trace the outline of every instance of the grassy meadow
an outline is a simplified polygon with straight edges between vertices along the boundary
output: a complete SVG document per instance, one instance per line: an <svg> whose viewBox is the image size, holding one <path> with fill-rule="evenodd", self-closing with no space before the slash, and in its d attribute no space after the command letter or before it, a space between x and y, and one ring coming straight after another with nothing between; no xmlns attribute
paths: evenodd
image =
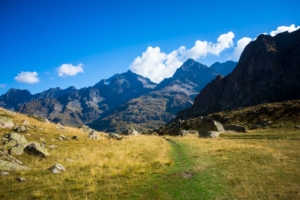
<svg viewBox="0 0 300 200"><path fill-rule="evenodd" d="M0 199L300 199L300 129L296 129L292 126L270 129L250 131L246 134L223 134L220 138L212 139L205 139L199 138L195 135L189 135L183 138L166 136L165 137L141 135L139 136L127 137L121 141L110 140L102 136L99 140L92 140L88 138L86 133L76 128L66 127L62 129L57 129L55 124L42 123L20 114L12 115L0 109L0 115L8 115L17 125L21 125L24 119L28 120L30 130L26 133L22 133L28 141L47 142L46 147L52 144L58 147L54 149L49 149L50 156L44 159L24 154L16 157L22 161L24 165L30 167L29 171L10 171L9 175L0 177ZM65 173L53 174L47 169L55 163L59 163L66 167ZM79 140L57 140L58 135L64 135L70 137L77 135ZM0 135L12 132L7 129L0 129ZM16 177L25 177L25 182L17 182Z"/></svg>

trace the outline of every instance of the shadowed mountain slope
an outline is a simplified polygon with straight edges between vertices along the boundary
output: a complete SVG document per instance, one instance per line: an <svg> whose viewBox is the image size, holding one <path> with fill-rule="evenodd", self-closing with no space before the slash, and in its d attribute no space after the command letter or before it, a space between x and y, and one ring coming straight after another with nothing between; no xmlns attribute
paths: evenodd
<svg viewBox="0 0 300 200"><path fill-rule="evenodd" d="M278 102L286 100L300 99L300 29L291 33L285 32L272 37L268 35L260 35L258 38L247 45L242 54L238 64L231 74L225 77L218 76L202 90L195 100L193 106L178 113L176 119L185 119L189 118L238 107L250 106L270 102Z"/></svg>

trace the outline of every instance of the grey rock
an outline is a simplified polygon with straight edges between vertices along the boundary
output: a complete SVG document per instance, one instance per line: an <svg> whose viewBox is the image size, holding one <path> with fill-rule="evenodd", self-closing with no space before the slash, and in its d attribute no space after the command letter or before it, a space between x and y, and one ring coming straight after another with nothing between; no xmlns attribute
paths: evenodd
<svg viewBox="0 0 300 200"><path fill-rule="evenodd" d="M0 128L12 128L14 126L14 122L8 117L4 116L0 116Z"/></svg>
<svg viewBox="0 0 300 200"><path fill-rule="evenodd" d="M111 139L121 140L124 138L118 134L114 133L110 133L109 135L108 133L108 138Z"/></svg>
<svg viewBox="0 0 300 200"><path fill-rule="evenodd" d="M300 126L295 126L296 129L300 129Z"/></svg>
<svg viewBox="0 0 300 200"><path fill-rule="evenodd" d="M29 130L29 128L25 126L21 125L23 126L17 126L14 130L14 131L21 132L25 132Z"/></svg>
<svg viewBox="0 0 300 200"><path fill-rule="evenodd" d="M41 146L39 143L35 142L32 142L28 144L27 145L24 150L24 152L30 155L40 156L45 157L50 155L50 154L46 148Z"/></svg>
<svg viewBox="0 0 300 200"><path fill-rule="evenodd" d="M8 172L0 172L0 175L5 176L11 174Z"/></svg>
<svg viewBox="0 0 300 200"><path fill-rule="evenodd" d="M139 134L138 131L137 131L132 127L129 128L122 133L123 134L127 135L131 135L135 136Z"/></svg>
<svg viewBox="0 0 300 200"><path fill-rule="evenodd" d="M20 182L24 182L26 179L22 177L17 177L16 180Z"/></svg>
<svg viewBox="0 0 300 200"><path fill-rule="evenodd" d="M198 128L199 136L200 137L210 137L210 135L219 135L213 132L217 132L225 132L225 131L221 123L217 122L213 120L202 119L199 125L199 130ZM212 133L207 133L210 132Z"/></svg>
<svg viewBox="0 0 300 200"><path fill-rule="evenodd" d="M27 142L26 138L24 136L17 133L9 133L11 134L6 134L2 137L5 137L9 139L10 140L16 140L18 144L24 144L24 146Z"/></svg>
<svg viewBox="0 0 300 200"><path fill-rule="evenodd" d="M30 124L28 120L25 120L21 123L24 125L29 125Z"/></svg>
<svg viewBox="0 0 300 200"><path fill-rule="evenodd" d="M60 164L56 163L56 164L50 167L49 170L53 173L60 173L64 171L66 171L65 167Z"/></svg>
<svg viewBox="0 0 300 200"><path fill-rule="evenodd" d="M233 131L237 132L244 133L246 132L246 128L244 126L233 124L226 124L228 125L223 125L224 129L227 131Z"/></svg>
<svg viewBox="0 0 300 200"><path fill-rule="evenodd" d="M89 133L89 138L94 140L98 140L99 138L99 137L96 131L95 130L91 130Z"/></svg>
<svg viewBox="0 0 300 200"><path fill-rule="evenodd" d="M221 133L223 132L215 131L209 131L201 135L201 137L206 138L215 138L219 137L220 133Z"/></svg>
<svg viewBox="0 0 300 200"><path fill-rule="evenodd" d="M22 144L18 144L18 145L11 148L9 152L10 152L11 155L22 155L24 151L25 146Z"/></svg>
<svg viewBox="0 0 300 200"><path fill-rule="evenodd" d="M29 168L25 166L22 166L18 164L12 162L1 160L0 161L0 170L26 170Z"/></svg>
<svg viewBox="0 0 300 200"><path fill-rule="evenodd" d="M5 152L0 150L0 160L7 161L14 164L21 165L22 165L22 162L21 161L17 159Z"/></svg>
<svg viewBox="0 0 300 200"><path fill-rule="evenodd" d="M72 136L73 141L74 140L78 140L79 139L78 136Z"/></svg>
<svg viewBox="0 0 300 200"><path fill-rule="evenodd" d="M53 145L49 145L48 148L53 149L57 148L59 146L55 145L51 144Z"/></svg>

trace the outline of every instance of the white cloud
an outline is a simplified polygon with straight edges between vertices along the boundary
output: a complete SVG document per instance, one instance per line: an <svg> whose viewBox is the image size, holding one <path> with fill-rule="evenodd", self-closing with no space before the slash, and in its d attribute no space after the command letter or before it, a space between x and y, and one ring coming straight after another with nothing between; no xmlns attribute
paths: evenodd
<svg viewBox="0 0 300 200"><path fill-rule="evenodd" d="M0 88L5 88L6 86L6 84L0 84Z"/></svg>
<svg viewBox="0 0 300 200"><path fill-rule="evenodd" d="M285 31L292 32L300 28L300 26L297 26L297 27L293 24L289 26L279 26L275 31L271 31L270 34L272 36L274 36L278 34L278 33L285 32Z"/></svg>
<svg viewBox="0 0 300 200"><path fill-rule="evenodd" d="M237 60L239 60L241 54L246 46L247 45L252 41L252 39L247 37L243 37L242 39L238 40L237 45L234 49L232 55L231 54L230 59L232 59L236 61Z"/></svg>
<svg viewBox="0 0 300 200"><path fill-rule="evenodd" d="M57 70L58 76L62 77L73 76L77 75L78 73L82 73L84 72L83 68L83 64L81 63L76 66L71 65L73 64L64 64L60 66Z"/></svg>
<svg viewBox="0 0 300 200"><path fill-rule="evenodd" d="M36 72L25 72L21 71L23 72L19 73L18 74L14 79L15 80L18 82L23 82L28 84L32 84L40 82L40 81L37 76L38 76L38 73Z"/></svg>
<svg viewBox="0 0 300 200"><path fill-rule="evenodd" d="M164 79L172 76L178 67L179 68L183 62L189 58L198 59L202 57L206 57L208 53L219 56L222 51L233 46L233 41L234 35L231 31L226 34L223 34L219 36L216 43L204 41L197 40L194 46L190 49L186 49L186 47L182 46L168 54L161 52L159 47L148 47L146 51L142 53L142 56L139 56L131 63L129 68L134 72L141 75L149 78L154 82L158 83Z"/></svg>

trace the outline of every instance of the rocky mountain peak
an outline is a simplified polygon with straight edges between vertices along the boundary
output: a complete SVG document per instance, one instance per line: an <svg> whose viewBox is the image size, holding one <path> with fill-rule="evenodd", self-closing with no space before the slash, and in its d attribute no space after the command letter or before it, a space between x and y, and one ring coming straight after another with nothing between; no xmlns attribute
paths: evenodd
<svg viewBox="0 0 300 200"><path fill-rule="evenodd" d="M299 80L300 76L300 29L290 33L286 32L278 34L274 37L267 35L260 35L256 40L249 43L244 50L238 64L231 74L223 78L218 77L204 88L196 98L192 107L179 113L176 117L184 119L238 107L250 106L270 102L275 102L298 99L300 98L300 84Z"/></svg>

